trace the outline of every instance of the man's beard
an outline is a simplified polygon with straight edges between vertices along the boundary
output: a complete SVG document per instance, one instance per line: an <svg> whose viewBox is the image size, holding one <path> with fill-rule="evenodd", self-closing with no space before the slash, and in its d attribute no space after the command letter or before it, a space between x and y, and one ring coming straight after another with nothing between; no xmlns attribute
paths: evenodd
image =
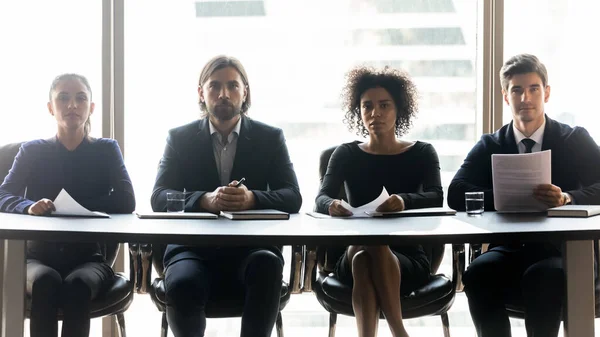
<svg viewBox="0 0 600 337"><path fill-rule="evenodd" d="M241 107L237 107L229 102L224 102L218 104L211 108L207 107L209 114L222 121L228 121L241 114Z"/></svg>

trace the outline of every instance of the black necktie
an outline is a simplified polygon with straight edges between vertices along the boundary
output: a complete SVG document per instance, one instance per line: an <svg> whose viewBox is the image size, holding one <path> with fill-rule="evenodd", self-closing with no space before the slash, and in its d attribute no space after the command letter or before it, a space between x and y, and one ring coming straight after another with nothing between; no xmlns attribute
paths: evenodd
<svg viewBox="0 0 600 337"><path fill-rule="evenodd" d="M525 153L532 153L532 150L533 146L537 143L533 140L528 138L526 138L521 141L525 146Z"/></svg>

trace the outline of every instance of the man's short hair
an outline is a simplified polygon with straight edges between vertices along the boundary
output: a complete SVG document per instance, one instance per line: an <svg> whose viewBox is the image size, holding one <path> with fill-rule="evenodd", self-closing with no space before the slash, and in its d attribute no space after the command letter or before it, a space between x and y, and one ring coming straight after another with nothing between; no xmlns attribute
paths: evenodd
<svg viewBox="0 0 600 337"><path fill-rule="evenodd" d="M544 87L548 84L548 74L545 65L535 56L531 54L519 54L512 57L504 63L499 73L502 89L507 92L508 88L508 84L510 80L514 75L530 73L536 73L540 78Z"/></svg>

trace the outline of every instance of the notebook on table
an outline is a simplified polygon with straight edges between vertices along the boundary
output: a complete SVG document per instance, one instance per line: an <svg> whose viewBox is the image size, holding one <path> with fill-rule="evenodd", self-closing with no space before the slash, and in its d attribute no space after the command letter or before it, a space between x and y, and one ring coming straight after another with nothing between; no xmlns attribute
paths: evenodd
<svg viewBox="0 0 600 337"><path fill-rule="evenodd" d="M255 210L233 211L221 211L220 216L230 219L235 220L289 220L289 213L271 209L265 209L263 210Z"/></svg>
<svg viewBox="0 0 600 337"><path fill-rule="evenodd" d="M188 213L184 212L180 213L176 212L137 212L136 214L138 218L143 219L216 219L219 217L215 214L206 212L192 212Z"/></svg>
<svg viewBox="0 0 600 337"><path fill-rule="evenodd" d="M589 217L594 216L600 214L600 205L565 205L562 206L551 208L547 210L547 215L550 217Z"/></svg>
<svg viewBox="0 0 600 337"><path fill-rule="evenodd" d="M412 209L402 211L394 212L385 212L369 211L365 211L366 214L371 217L405 217L428 216L455 215L456 211L452 209L448 208L440 207L436 207L432 208L428 208Z"/></svg>

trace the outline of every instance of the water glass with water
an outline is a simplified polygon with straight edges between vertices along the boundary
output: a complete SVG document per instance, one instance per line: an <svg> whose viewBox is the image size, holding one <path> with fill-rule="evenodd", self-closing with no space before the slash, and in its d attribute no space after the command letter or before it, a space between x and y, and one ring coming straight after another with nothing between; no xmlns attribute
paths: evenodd
<svg viewBox="0 0 600 337"><path fill-rule="evenodd" d="M185 193L181 192L168 192L167 195L167 212L172 212L183 213L185 208Z"/></svg>
<svg viewBox="0 0 600 337"><path fill-rule="evenodd" d="M470 215L478 215L484 213L484 192L465 192L465 201L466 213Z"/></svg>

